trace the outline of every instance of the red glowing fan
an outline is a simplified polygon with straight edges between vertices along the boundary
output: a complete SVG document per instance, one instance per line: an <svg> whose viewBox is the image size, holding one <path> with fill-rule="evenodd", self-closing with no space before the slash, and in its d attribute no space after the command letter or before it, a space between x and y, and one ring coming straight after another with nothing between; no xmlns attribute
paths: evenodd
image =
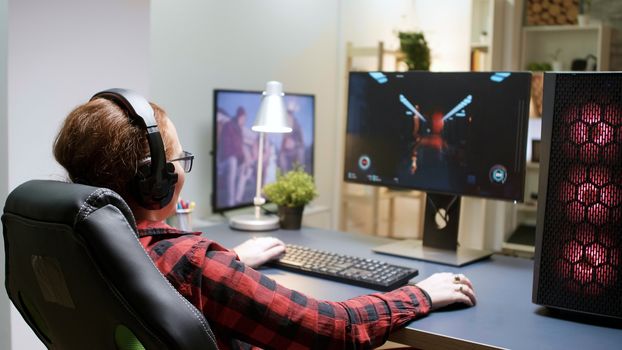
<svg viewBox="0 0 622 350"><path fill-rule="evenodd" d="M622 318L622 186L622 74L616 73L552 73L545 75L541 165L538 215L533 299L535 303L552 307L601 315Z"/></svg>

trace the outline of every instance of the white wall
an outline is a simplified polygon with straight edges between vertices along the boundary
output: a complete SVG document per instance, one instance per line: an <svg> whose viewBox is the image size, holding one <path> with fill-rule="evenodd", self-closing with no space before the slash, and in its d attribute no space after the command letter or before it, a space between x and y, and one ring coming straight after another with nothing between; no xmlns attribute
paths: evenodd
<svg viewBox="0 0 622 350"><path fill-rule="evenodd" d="M197 210L201 216L210 213L210 198L212 187L212 160L210 154L212 147L213 89L220 88L263 90L267 81L276 80L283 82L285 91L316 94L315 176L320 196L314 203L330 208L335 186L334 173L336 138L337 74L338 2L331 0L299 0L294 2L282 0L239 0L221 1L187 0L176 1L152 0L151 90L153 99L164 107L177 127L183 147L196 154L195 166L187 180L182 196L197 202Z"/></svg>
<svg viewBox="0 0 622 350"><path fill-rule="evenodd" d="M431 1L427 0L415 0L413 21L425 34L431 50L431 71L469 71L469 56L470 10L470 1L442 0Z"/></svg>
<svg viewBox="0 0 622 350"><path fill-rule="evenodd" d="M64 0L49 2L33 0L11 0L9 10L9 116L10 124L9 147L9 187L12 188L28 178L45 178L62 173L51 155L51 144L61 121L73 107L87 100L94 92L110 87L128 87L147 94L149 86L148 73L149 49L149 0L80 1Z"/></svg>
<svg viewBox="0 0 622 350"><path fill-rule="evenodd" d="M351 42L355 46L375 46L379 41L383 41L386 49L393 50L399 49L399 41L396 34L400 31L423 31L431 51L431 71L461 71L469 69L470 1L444 0L431 1L427 0L342 0L340 23L342 39L346 42Z"/></svg>
<svg viewBox="0 0 622 350"><path fill-rule="evenodd" d="M342 5L340 23L341 33L343 40L352 42L354 46L375 46L380 41L384 42L386 48L393 50L399 48L399 41L396 33L400 31L421 30L414 22L415 10L415 5L416 1L410 0L393 0L389 2L385 0L341 0Z"/></svg>
<svg viewBox="0 0 622 350"><path fill-rule="evenodd" d="M8 25L8 0L0 0L0 164L5 165L8 161L8 143L7 90L6 82L7 80L7 65L8 33L7 29ZM9 349L11 340L10 331L10 303L4 287L5 271L4 241L0 238L0 282L2 286L0 289L0 349ZM0 205L5 202L5 199L8 192L8 166L0 166Z"/></svg>
<svg viewBox="0 0 622 350"><path fill-rule="evenodd" d="M8 0L8 79L0 80L0 106L8 106L8 117L3 117L6 111L0 112L0 142L4 143L0 149L0 164L8 164L8 177L0 169L0 196L6 188L10 190L26 180L37 178L64 178L64 173L55 162L52 155L52 144L61 122L69 111L99 90L110 87L128 87L148 95L149 83L149 0L110 0L105 2L93 0L74 1L70 0L42 1L36 0ZM11 312L11 349L36 349L44 347L14 308ZM4 318L3 305L9 304L5 294L0 294L0 312ZM0 317L0 333L7 330L4 320ZM0 348L9 349L1 343L10 337L0 336ZM6 95L3 91L8 91L8 103L2 103ZM6 18L4 6L0 15ZM0 59L0 67L4 67L3 59ZM6 37L3 28L0 37ZM0 53L6 54L5 49L0 49Z"/></svg>

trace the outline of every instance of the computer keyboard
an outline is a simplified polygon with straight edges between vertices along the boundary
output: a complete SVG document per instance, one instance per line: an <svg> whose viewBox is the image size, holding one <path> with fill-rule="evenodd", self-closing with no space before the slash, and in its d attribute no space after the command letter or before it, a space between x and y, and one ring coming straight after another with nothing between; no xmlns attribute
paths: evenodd
<svg viewBox="0 0 622 350"><path fill-rule="evenodd" d="M412 278L418 275L418 269L389 264L378 260L357 257L323 251L295 245L286 245L286 255L271 264L275 267L355 285L383 291L391 290L406 284Z"/></svg>

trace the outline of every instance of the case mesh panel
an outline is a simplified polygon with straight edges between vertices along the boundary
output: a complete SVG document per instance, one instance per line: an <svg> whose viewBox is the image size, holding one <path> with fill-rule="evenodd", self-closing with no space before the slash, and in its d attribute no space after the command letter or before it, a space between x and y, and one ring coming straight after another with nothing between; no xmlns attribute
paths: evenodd
<svg viewBox="0 0 622 350"><path fill-rule="evenodd" d="M559 74L556 81L545 217L542 240L541 263L537 296L541 304L611 316L622 317L622 107L622 74L593 74L581 75Z"/></svg>

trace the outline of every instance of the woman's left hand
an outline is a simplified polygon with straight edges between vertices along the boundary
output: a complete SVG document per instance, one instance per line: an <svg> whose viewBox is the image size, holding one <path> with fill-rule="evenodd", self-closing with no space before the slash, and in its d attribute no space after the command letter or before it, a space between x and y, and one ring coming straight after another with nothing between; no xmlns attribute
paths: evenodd
<svg viewBox="0 0 622 350"><path fill-rule="evenodd" d="M260 237L256 238L250 239L232 249L236 252L236 253L241 261L252 268L256 268L261 265L270 260L276 259L285 253L285 244L279 239L272 237Z"/></svg>

